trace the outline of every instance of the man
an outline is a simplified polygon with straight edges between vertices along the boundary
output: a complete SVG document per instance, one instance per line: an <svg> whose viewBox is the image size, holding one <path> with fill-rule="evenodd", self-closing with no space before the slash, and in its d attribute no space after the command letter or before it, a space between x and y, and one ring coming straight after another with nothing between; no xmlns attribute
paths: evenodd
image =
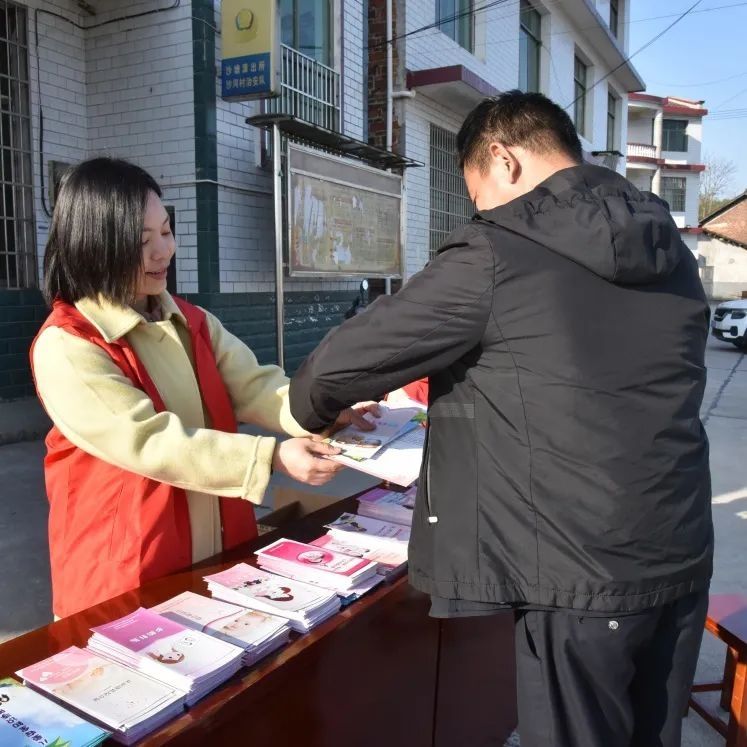
<svg viewBox="0 0 747 747"><path fill-rule="evenodd" d="M680 743L680 724L693 676L703 627L712 565L712 533L707 439L698 416L705 382L704 354L709 313L694 258L682 242L665 203L605 168L584 164L580 142L568 115L544 96L513 91L481 102L466 119L456 140L467 187L478 211L472 222L454 231L436 258L395 296L378 299L369 310L332 332L306 361L290 386L292 415L307 429L323 429L350 403L380 396L422 376L430 376L429 427L410 544L410 583L433 597L432 615L489 614L507 606L515 607L520 731L523 747L671 747Z"/></svg>

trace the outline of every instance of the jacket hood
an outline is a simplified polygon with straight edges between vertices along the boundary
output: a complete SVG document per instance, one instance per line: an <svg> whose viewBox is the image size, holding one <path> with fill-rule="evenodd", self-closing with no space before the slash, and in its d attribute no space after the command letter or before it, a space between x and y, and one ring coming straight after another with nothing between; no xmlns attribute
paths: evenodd
<svg viewBox="0 0 747 747"><path fill-rule="evenodd" d="M495 224L538 243L580 264L609 281L621 284L642 284L651 283L671 273L688 250L682 241L665 202L651 193L639 191L618 173L603 167L585 164L556 172L530 192L502 206L478 213L477 218Z"/></svg>

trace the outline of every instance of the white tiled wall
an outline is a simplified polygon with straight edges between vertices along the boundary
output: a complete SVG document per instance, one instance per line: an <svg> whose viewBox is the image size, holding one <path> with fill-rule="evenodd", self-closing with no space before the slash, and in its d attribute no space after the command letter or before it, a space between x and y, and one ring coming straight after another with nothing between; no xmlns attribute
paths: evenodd
<svg viewBox="0 0 747 747"><path fill-rule="evenodd" d="M180 292L197 292L197 259L194 175L195 171L193 70L191 2L184 2L178 8L147 16L116 22L86 31L87 100L88 106L89 155L105 154L127 158L149 171L162 186L164 203L175 207L177 242L177 279ZM123 4L115 0L100 0L96 5L96 24L123 15ZM127 4L126 15L154 8L151 2Z"/></svg>
<svg viewBox="0 0 747 747"><path fill-rule="evenodd" d="M519 4L513 2L490 7L475 14L475 54L471 54L436 27L407 37L405 41L406 66L408 70L422 70L458 64L463 65L500 90L514 88L518 83L518 44ZM405 15L405 32L410 33L436 21L436 0L407 0ZM477 3L480 7L489 3Z"/></svg>
<svg viewBox="0 0 747 747"><path fill-rule="evenodd" d="M365 102L368 84L364 77L365 72L364 57L368 53L363 48L364 33L363 29L368 20L364 15L364 3L360 0L338 0L342 6L342 21L344 25L341 38L341 51L342 93L343 133L357 139L364 139L364 130Z"/></svg>
<svg viewBox="0 0 747 747"><path fill-rule="evenodd" d="M628 133L627 142L632 143L653 145L653 116L654 112L652 111L651 116L638 116L629 118L628 127Z"/></svg>
<svg viewBox="0 0 747 747"><path fill-rule="evenodd" d="M78 25L82 20L74 0L57 0L53 2L34 2L22 3L28 10L28 32L33 164L38 262L40 272L50 219L43 207L50 209L48 165L50 160L73 162L83 159L87 153L88 126L86 106L86 92L83 31L42 11L47 10L73 20ZM42 164L39 151L39 85L42 93L44 138L44 158ZM35 21L37 17L39 25L39 42L38 51L35 42ZM42 168L45 194L42 200Z"/></svg>
<svg viewBox="0 0 747 747"><path fill-rule="evenodd" d="M409 70L420 70L462 64L499 90L517 87L519 70L519 3L505 3L477 13L475 55L470 54L438 29L415 33L407 38L405 67ZM419 91L413 99L400 102L397 109L404 112L406 155L425 164L425 168L409 169L406 180L407 220L407 276L422 268L428 257L429 192L428 143L430 122L457 132L466 112L448 110ZM584 39L582 30L576 27L557 2L538 2L533 5L543 14L542 25L541 82L543 93L571 111L574 97L573 75L576 46L580 48L591 64L589 86L608 72L601 59ZM624 153L627 140L627 100L614 75L590 90L587 103L588 119L587 137L581 140L586 151L607 150L607 97L610 87L618 99L616 148ZM436 21L436 3L432 0L407 0L405 32L410 33ZM608 5L599 11L608 19ZM624 171L622 159L619 170Z"/></svg>
<svg viewBox="0 0 747 747"><path fill-rule="evenodd" d="M543 17L543 41L549 50L543 50L541 64L548 70L549 86L545 92L560 105L564 107L573 115L574 87L574 60L578 49L591 66L588 73L587 86L590 90L587 96L587 117L586 136L582 138L582 144L587 151L603 150L607 149L607 96L610 89L622 101L618 111L619 131L616 145L623 152L627 137L627 96L614 75L601 82L592 88L593 84L602 79L609 71L601 58L586 40L581 29L575 27L571 19L558 4L552 4L549 15Z"/></svg>
<svg viewBox="0 0 747 747"><path fill-rule="evenodd" d="M677 227L692 227L698 225L699 189L699 185L700 177L699 173L691 172L668 171L666 167L662 167L662 177L684 177L686 181L685 208L684 212L672 212Z"/></svg>
<svg viewBox="0 0 747 747"><path fill-rule="evenodd" d="M93 27L115 18L153 9L151 1L123 4L114 0L101 0L96 3L96 17L83 16L73 1L59 0L28 4L33 128L35 160L34 165L37 211L37 248L41 256L50 224L41 201L40 159L38 149L39 122L34 17L35 7L55 12L87 30L43 12L39 13L39 68L44 119L44 182L48 181L48 162L53 159L73 164L87 157L104 154L124 157L144 167L163 185L165 202L175 206L178 238L177 268L181 291L197 290L194 185L194 119L192 77L191 12L189 0L170 11Z"/></svg>
<svg viewBox="0 0 747 747"><path fill-rule="evenodd" d="M461 125L461 117L443 106L424 96L417 96L410 100L406 100L399 105L406 107L406 120L405 143L408 156L424 164L424 166L411 168L406 171L405 182L406 224L405 254L406 276L410 276L424 267L429 258L430 188L430 124L434 123L441 127L456 133Z"/></svg>
<svg viewBox="0 0 747 747"><path fill-rule="evenodd" d="M697 164L701 163L702 139L702 119L691 119L677 115L669 115L665 114L663 119L687 120L688 149L686 152L676 151L662 151L662 158L674 163L684 163Z"/></svg>
<svg viewBox="0 0 747 747"><path fill-rule="evenodd" d="M651 176L654 172L654 170L642 169L629 169L625 177L638 189L642 191L650 191L651 187Z"/></svg>

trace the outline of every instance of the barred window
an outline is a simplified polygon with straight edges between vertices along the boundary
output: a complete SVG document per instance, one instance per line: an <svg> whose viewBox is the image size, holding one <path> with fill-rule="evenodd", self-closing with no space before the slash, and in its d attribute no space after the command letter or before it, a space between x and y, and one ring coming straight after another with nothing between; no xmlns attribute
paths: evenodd
<svg viewBox="0 0 747 747"><path fill-rule="evenodd" d="M671 212L684 212L686 199L686 178L682 177L661 177L661 196L669 205Z"/></svg>
<svg viewBox="0 0 747 747"><path fill-rule="evenodd" d="M0 186L2 193L0 202L0 288L24 288L37 285L34 226L28 50L26 9L11 2L0 2Z"/></svg>
<svg viewBox="0 0 747 747"><path fill-rule="evenodd" d="M435 125L431 124L430 129L430 207L429 252L431 260L454 229L470 220L474 213L474 206L468 195L463 176L458 166L457 157L456 134Z"/></svg>

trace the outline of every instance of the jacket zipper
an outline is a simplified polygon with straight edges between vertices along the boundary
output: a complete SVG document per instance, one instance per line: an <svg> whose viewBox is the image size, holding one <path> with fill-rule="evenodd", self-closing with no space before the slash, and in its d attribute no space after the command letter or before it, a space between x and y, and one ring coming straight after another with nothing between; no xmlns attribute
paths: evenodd
<svg viewBox="0 0 747 747"><path fill-rule="evenodd" d="M438 523L438 516L435 514L430 493L430 450L429 446L430 424L428 424L426 433L425 452L426 467L425 472L426 484L425 486L426 502L428 513L427 521L431 524Z"/></svg>

